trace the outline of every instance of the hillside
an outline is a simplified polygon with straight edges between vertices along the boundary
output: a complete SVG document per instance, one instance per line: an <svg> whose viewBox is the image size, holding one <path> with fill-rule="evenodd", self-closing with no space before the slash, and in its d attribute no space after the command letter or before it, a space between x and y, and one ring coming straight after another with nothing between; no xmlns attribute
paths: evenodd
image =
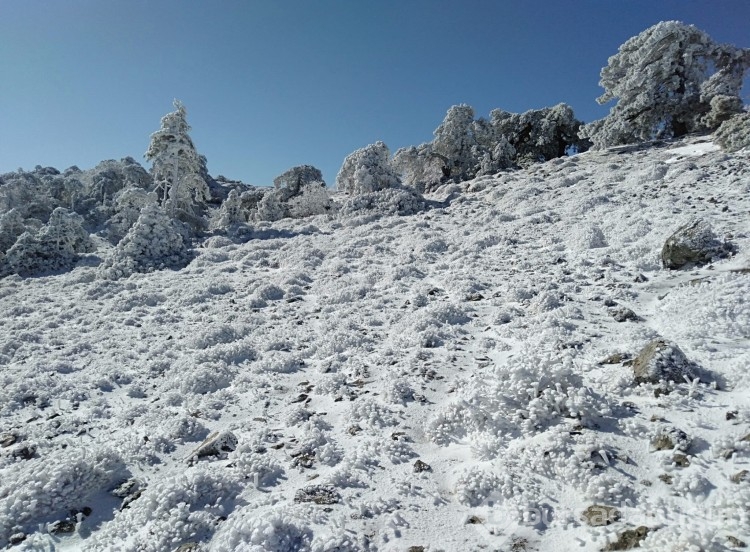
<svg viewBox="0 0 750 552"><path fill-rule="evenodd" d="M186 268L138 274L116 281L98 279L94 253L68 273L35 278L7 277L0 282L0 546L17 550L165 551L502 550L602 550L640 541L640 550L728 550L750 541L750 163L748 150L727 155L702 136L681 141L589 152L436 190L429 210L410 216L318 217L256 224L245 242L209 237ZM660 252L667 237L695 217L701 217L736 254L701 267L671 271L661 268ZM684 381L636 384L631 360L656 337L676 344L689 360L693 377ZM611 517L590 515L592 505Z"/></svg>

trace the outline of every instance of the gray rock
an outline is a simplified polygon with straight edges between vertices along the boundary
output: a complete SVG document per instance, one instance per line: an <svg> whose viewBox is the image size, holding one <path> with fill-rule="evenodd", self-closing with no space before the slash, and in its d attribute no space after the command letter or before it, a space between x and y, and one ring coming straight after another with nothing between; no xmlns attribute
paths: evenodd
<svg viewBox="0 0 750 552"><path fill-rule="evenodd" d="M696 366L687 358L677 345L663 339L656 339L647 344L633 361L632 366L636 383L658 383L662 380L684 383L686 377L693 379L698 376Z"/></svg>
<svg viewBox="0 0 750 552"><path fill-rule="evenodd" d="M237 448L238 441L237 437L230 431L215 432L208 436L188 458L188 462L191 463L198 459L209 457L221 457Z"/></svg>
<svg viewBox="0 0 750 552"><path fill-rule="evenodd" d="M331 504L335 504L340 502L341 498L333 485L311 485L298 490L295 494L294 501L296 503L300 503Z"/></svg>
<svg viewBox="0 0 750 552"><path fill-rule="evenodd" d="M701 219L697 219L681 227L667 239L662 249L661 256L663 267L669 269L678 269L688 265L709 263L714 257L724 257L731 253L732 245L718 241L709 224Z"/></svg>
<svg viewBox="0 0 750 552"><path fill-rule="evenodd" d="M615 551L628 550L639 547L641 542L648 534L649 528L645 526L640 526L634 529L628 529L619 534L617 540L607 545L604 549L606 551Z"/></svg>
<svg viewBox="0 0 750 552"><path fill-rule="evenodd" d="M611 506L597 505L591 505L581 515L581 519L588 525L594 527L610 525L612 523L618 521L621 517L620 511L616 508Z"/></svg>
<svg viewBox="0 0 750 552"><path fill-rule="evenodd" d="M684 453L688 451L692 443L692 439L682 430L672 427L664 427L659 430L651 440L651 445L654 450L676 450Z"/></svg>
<svg viewBox="0 0 750 552"><path fill-rule="evenodd" d="M628 308L624 307L618 307L620 308L612 309L609 311L611 315L617 322L636 321L640 321L642 320L635 312Z"/></svg>
<svg viewBox="0 0 750 552"><path fill-rule="evenodd" d="M414 473L418 473L432 470L431 466L420 460L419 459L414 463L413 468Z"/></svg>

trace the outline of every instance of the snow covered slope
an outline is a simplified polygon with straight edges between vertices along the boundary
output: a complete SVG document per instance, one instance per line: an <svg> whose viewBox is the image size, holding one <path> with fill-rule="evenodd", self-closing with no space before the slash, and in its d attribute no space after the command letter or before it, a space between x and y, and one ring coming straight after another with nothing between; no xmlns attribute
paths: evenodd
<svg viewBox="0 0 750 552"><path fill-rule="evenodd" d="M454 186L432 198L445 204L410 217L286 220L260 227L246 244L211 237L188 267L109 281L96 278L96 268L86 265L60 276L0 281L0 546L20 550L162 551L507 550L616 550L639 542L642 550L729 550L750 539L750 165L747 153L725 154L701 137L647 148L623 148L583 154ZM676 229L698 215L737 248L734 257L692 270L666 271L660 265L661 246ZM631 358L656 337L677 344L701 376L681 382L635 384Z"/></svg>

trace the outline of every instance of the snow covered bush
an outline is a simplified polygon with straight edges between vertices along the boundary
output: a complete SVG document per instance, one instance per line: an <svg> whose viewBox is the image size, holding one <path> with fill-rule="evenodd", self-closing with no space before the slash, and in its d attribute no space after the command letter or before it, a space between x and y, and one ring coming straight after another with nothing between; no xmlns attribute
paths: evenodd
<svg viewBox="0 0 750 552"><path fill-rule="evenodd" d="M35 458L3 468L3 477L0 481L0 547L7 547L9 537L16 533L35 529L28 526L31 522L48 516L66 517L71 509L81 510L95 495L108 490L118 481L126 478L128 474L122 458L112 450L105 448L56 452L45 458Z"/></svg>
<svg viewBox="0 0 750 552"><path fill-rule="evenodd" d="M107 222L107 234L109 239L116 244L122 239L138 219L142 210L148 205L156 205L157 201L156 194L139 187L130 186L119 191L114 198L114 205L115 213Z"/></svg>
<svg viewBox="0 0 750 552"><path fill-rule="evenodd" d="M509 358L507 362L497 367L493 378L474 382L462 392L459 399L442 407L430 421L426 431L431 440L438 444L447 445L453 440L474 432L486 432L492 435L512 437L520 435L528 436L542 432L568 419L578 420L585 425L593 423L602 416L611 412L605 400L582 385L582 377L577 373L571 353L562 354L552 351L537 350L534 345L525 344L521 353Z"/></svg>
<svg viewBox="0 0 750 552"><path fill-rule="evenodd" d="M745 148L750 148L750 112L746 112L732 116L721 124L714 134L714 141L723 149L730 152L738 151Z"/></svg>
<svg viewBox="0 0 750 552"><path fill-rule="evenodd" d="M307 184L302 189L300 194L289 199L289 210L292 218L301 218L325 214L334 213L336 209L336 205L331 198L324 182L320 181Z"/></svg>
<svg viewBox="0 0 750 552"><path fill-rule="evenodd" d="M477 466L475 466L464 471L458 478L455 484L455 494L458 502L467 506L478 506L491 496L499 495L506 498L512 495L516 489L509 475L505 474L502 478L491 471L485 470Z"/></svg>
<svg viewBox="0 0 750 552"><path fill-rule="evenodd" d="M211 547L211 552L231 552L241 550L252 552L272 551L283 552L310 552L313 538L313 532L308 522L291 508L281 506L259 511L250 504L232 514L217 532Z"/></svg>
<svg viewBox="0 0 750 552"><path fill-rule="evenodd" d="M25 276L39 274L45 272L68 269L74 265L78 259L80 253L86 253L93 250L93 244L88 234L82 227L83 218L63 208L57 208L51 215L48 223L34 233L25 232L19 236L15 243L6 253L4 258L0 262L0 274L16 273Z"/></svg>
<svg viewBox="0 0 750 552"><path fill-rule="evenodd" d="M207 541L212 537L219 522L232 512L234 498L241 490L239 484L233 480L232 473L225 468L215 469L209 463L187 468L182 474L161 478L145 488L139 498L130 503L129 507L118 512L114 520L105 525L91 539L87 549L94 551L108 551L116 548L126 552L155 552L174 549L185 543Z"/></svg>
<svg viewBox="0 0 750 552"><path fill-rule="evenodd" d="M154 205L147 205L141 213L137 221L107 259L99 266L99 275L104 278L115 279L128 276L137 272L147 272L169 268L177 269L186 265L190 259L190 253L179 222L171 218L160 208Z"/></svg>
<svg viewBox="0 0 750 552"><path fill-rule="evenodd" d="M393 188L377 192L364 193L345 200L338 211L339 217L346 218L363 214L368 212L376 216L389 215L410 215L423 211L427 203L418 191L408 188Z"/></svg>
<svg viewBox="0 0 750 552"><path fill-rule="evenodd" d="M389 148L381 141L357 150L346 157L336 178L336 186L338 190L352 196L357 196L389 189L399 185L400 179L391 165Z"/></svg>
<svg viewBox="0 0 750 552"><path fill-rule="evenodd" d="M678 137L693 132L714 128L724 120L741 110L742 103L739 97L744 75L750 65L750 50L716 43L704 32L693 26L676 21L664 21L651 27L625 42L602 70L600 84L606 92L596 100L602 104L616 99L617 103L607 117L584 126L580 135L591 139L595 147L601 148L664 137Z"/></svg>

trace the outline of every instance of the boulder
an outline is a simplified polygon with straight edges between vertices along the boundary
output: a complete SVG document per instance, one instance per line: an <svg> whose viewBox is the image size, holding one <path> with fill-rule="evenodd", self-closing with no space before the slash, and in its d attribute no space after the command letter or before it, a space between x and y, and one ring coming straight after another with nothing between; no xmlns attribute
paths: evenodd
<svg viewBox="0 0 750 552"><path fill-rule="evenodd" d="M634 360L632 366L636 383L658 383L663 380L684 383L687 376L691 380L697 377L697 367L685 355L677 345L663 339L655 339L646 345Z"/></svg>
<svg viewBox="0 0 750 552"><path fill-rule="evenodd" d="M663 268L675 270L690 265L709 263L714 257L726 257L732 250L730 243L722 243L715 236L709 224L701 219L697 219L681 227L667 239L662 249L661 256Z"/></svg>

